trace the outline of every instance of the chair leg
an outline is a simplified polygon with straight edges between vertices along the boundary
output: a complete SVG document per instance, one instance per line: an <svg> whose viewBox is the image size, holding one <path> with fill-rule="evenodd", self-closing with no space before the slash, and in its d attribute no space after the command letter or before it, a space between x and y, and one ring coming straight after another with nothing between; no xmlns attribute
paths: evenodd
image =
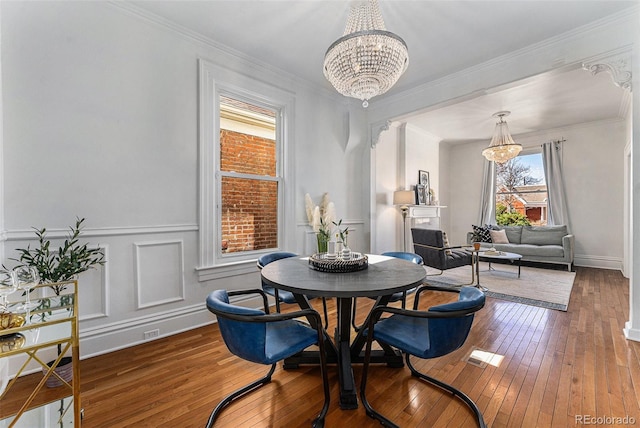
<svg viewBox="0 0 640 428"><path fill-rule="evenodd" d="M277 364L272 364L270 369L267 375L244 387L235 391L227 396L218 404L210 415L207 423L206 428L210 428L212 427L220 412L235 400L265 385L271 381L271 377L275 370Z"/></svg>
<svg viewBox="0 0 640 428"><path fill-rule="evenodd" d="M366 386L370 362L371 356L371 349L373 337L373 329L369 329L367 338L362 376L360 388L360 397L363 405L368 416L379 421L381 425L394 428L398 428L398 426L378 412L371 406L366 397Z"/></svg>
<svg viewBox="0 0 640 428"><path fill-rule="evenodd" d="M280 302L279 293L277 288L274 288L274 293L276 309L276 312L278 313L282 312L280 310Z"/></svg>
<svg viewBox="0 0 640 428"><path fill-rule="evenodd" d="M324 342L324 331L318 330L318 343L320 358L320 366L323 383L324 397L324 404L319 414L312 423L313 428L324 428L324 421L330 405L330 389L327 370L326 352ZM323 297L323 303L325 300Z"/></svg>
<svg viewBox="0 0 640 428"><path fill-rule="evenodd" d="M475 283L475 273L474 266L475 266L472 262L471 267L471 280L469 283L457 284L451 284L450 287L461 287L465 286L474 285ZM440 272L435 274L428 274L425 276L439 276L444 274L444 270L440 270ZM426 284L429 281L425 281Z"/></svg>
<svg viewBox="0 0 640 428"><path fill-rule="evenodd" d="M461 400L471 409L474 414L479 427L482 428L487 428L482 415L482 414L474 401L464 393L451 385L429 376L418 371L411 363L409 354L405 354L406 363L410 370L412 375L450 392Z"/></svg>
<svg viewBox="0 0 640 428"><path fill-rule="evenodd" d="M352 326L356 332L359 331L360 327L356 325L355 321L356 317L357 297L354 297L353 299L352 310Z"/></svg>
<svg viewBox="0 0 640 428"><path fill-rule="evenodd" d="M426 276L439 276L443 274L444 272L444 270L439 270L439 273L430 274L426 274Z"/></svg>
<svg viewBox="0 0 640 428"><path fill-rule="evenodd" d="M322 297L323 310L324 314L325 326L324 325L325 330L328 329L328 323L329 325L328 316L328 311L327 307L326 298L324 297Z"/></svg>

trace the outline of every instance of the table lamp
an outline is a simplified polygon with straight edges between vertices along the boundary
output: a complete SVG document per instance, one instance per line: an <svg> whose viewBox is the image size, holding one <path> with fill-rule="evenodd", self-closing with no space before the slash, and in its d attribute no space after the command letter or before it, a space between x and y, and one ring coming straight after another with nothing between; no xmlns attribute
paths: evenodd
<svg viewBox="0 0 640 428"><path fill-rule="evenodd" d="M409 207L408 205L415 205L415 192L410 190L400 190L394 192L393 197L393 205L399 205L402 213L403 221L403 251L406 251L406 219Z"/></svg>

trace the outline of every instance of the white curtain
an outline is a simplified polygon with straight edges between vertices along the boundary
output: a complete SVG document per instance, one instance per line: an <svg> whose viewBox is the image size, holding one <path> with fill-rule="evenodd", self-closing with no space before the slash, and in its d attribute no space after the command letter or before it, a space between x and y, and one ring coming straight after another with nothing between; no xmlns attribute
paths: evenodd
<svg viewBox="0 0 640 428"><path fill-rule="evenodd" d="M495 215L495 205L496 171L495 164L493 161L489 161L485 159L484 164L483 180L481 198L480 214L478 222L478 225L492 224L496 224Z"/></svg>
<svg viewBox="0 0 640 428"><path fill-rule="evenodd" d="M546 143L542 145L542 149L543 165L548 194L548 214L547 225L566 225L569 232L570 230L568 208L564 188L564 184L562 172L562 144L559 140L554 142Z"/></svg>

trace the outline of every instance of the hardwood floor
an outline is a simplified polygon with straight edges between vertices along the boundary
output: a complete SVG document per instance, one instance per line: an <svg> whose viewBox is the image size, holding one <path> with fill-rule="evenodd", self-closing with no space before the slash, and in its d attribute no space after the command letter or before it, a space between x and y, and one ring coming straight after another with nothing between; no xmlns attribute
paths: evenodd
<svg viewBox="0 0 640 428"><path fill-rule="evenodd" d="M476 315L470 336L462 349L442 358L419 362L415 365L435 377L455 385L477 402L488 425L494 427L556 427L579 426L596 418L609 418L597 426L614 426L617 418L633 418L636 424L640 423L640 343L625 340L621 330L628 318L628 282L619 272L577 267L576 279L567 313L488 298L486 307ZM84 427L203 427L213 408L223 396L265 373L266 367L247 363L229 353L214 325L82 361L82 403L85 410ZM279 366L271 384L232 405L223 412L216 427L308 427L322 405L322 391L318 367L306 367L286 372ZM467 407L443 392L411 377L408 370L373 365L367 394L375 407L403 427L475 427ZM337 378L335 367L329 367L332 404L326 420L326 427L361 426L380 426L367 416L361 405L357 410L341 410L338 405ZM500 365L481 368L462 360L475 347L503 356ZM447 292L420 301L425 308L449 298ZM358 299L358 314L361 319L371 305L370 299ZM335 320L335 301L329 300L330 318ZM360 368L356 366L355 375L359 383Z"/></svg>

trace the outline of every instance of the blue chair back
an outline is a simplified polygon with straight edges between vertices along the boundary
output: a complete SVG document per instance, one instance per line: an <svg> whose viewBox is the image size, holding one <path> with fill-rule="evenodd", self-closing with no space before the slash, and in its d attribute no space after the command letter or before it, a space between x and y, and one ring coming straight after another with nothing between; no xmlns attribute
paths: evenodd
<svg viewBox="0 0 640 428"><path fill-rule="evenodd" d="M468 335L472 325L474 317L474 313L465 316L450 318L432 318L428 319L429 338L430 346L429 357L433 358L447 354L456 350L463 345ZM458 301L450 303L434 306L428 309L431 312L451 312L471 309L477 307L482 307L485 302L485 296L483 292L475 287L461 287Z"/></svg>
<svg viewBox="0 0 640 428"><path fill-rule="evenodd" d="M257 309L253 309L237 306L230 304L226 290L216 290L209 294L206 300L207 308L216 315L221 334L229 350L234 354L246 360L262 364L270 364L265 354L266 348L266 323L239 321L228 318L224 314L245 315L250 316L265 315L265 312Z"/></svg>
<svg viewBox="0 0 640 428"><path fill-rule="evenodd" d="M292 292L284 290L279 290L268 284L261 278L262 287L263 291L268 294L275 297L276 303L276 311L280 313L280 302L291 304L296 303L296 298ZM260 270L270 263L278 260L299 256L295 253L282 251L283 252L275 252L263 255L257 260L257 265ZM323 297L323 305L325 321L325 324L328 325L328 316L326 304L326 301ZM315 296L306 296L309 298L313 298Z"/></svg>
<svg viewBox="0 0 640 428"><path fill-rule="evenodd" d="M263 255L258 259L257 264L260 269L272 262L285 258L295 257L299 255L289 252L282 252L275 252Z"/></svg>
<svg viewBox="0 0 640 428"><path fill-rule="evenodd" d="M423 258L419 255L414 253L406 252L391 251L382 253L383 256L387 256L406 260L416 264L423 265Z"/></svg>
<svg viewBox="0 0 640 428"><path fill-rule="evenodd" d="M281 259L299 256L296 253L284 252L275 252L263 255L258 259L257 264L258 268L260 269L264 268L268 264ZM274 295L272 287L267 284L262 280L262 286L269 294ZM292 294L289 300L293 300ZM286 297L287 296L285 292Z"/></svg>

